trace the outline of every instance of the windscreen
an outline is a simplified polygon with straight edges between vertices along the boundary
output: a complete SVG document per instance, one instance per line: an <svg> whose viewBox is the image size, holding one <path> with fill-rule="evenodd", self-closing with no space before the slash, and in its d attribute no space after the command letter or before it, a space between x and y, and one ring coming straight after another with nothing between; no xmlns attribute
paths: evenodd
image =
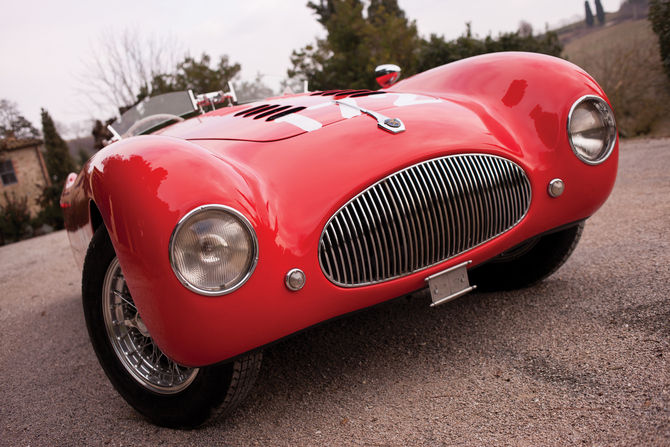
<svg viewBox="0 0 670 447"><path fill-rule="evenodd" d="M145 131L173 119L187 115L198 109L191 94L189 91L180 91L146 98L125 113L116 121L111 126L118 134L123 136L140 135Z"/></svg>

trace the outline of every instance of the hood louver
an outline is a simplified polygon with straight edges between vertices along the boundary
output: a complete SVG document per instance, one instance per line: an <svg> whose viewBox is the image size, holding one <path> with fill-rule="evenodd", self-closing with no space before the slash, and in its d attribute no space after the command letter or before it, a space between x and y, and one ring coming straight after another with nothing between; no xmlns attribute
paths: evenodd
<svg viewBox="0 0 670 447"><path fill-rule="evenodd" d="M310 96L333 96L333 99L342 99L348 97L356 98L359 97L369 96L383 94L387 93L383 91L359 90L329 90L327 91L320 91L312 93Z"/></svg>
<svg viewBox="0 0 670 447"><path fill-rule="evenodd" d="M234 117L241 116L247 118L253 117L254 120L266 118L266 121L273 121L278 118L303 110L307 107L301 106L296 107L288 105L284 106L274 105L268 105L263 105L244 110L235 114Z"/></svg>

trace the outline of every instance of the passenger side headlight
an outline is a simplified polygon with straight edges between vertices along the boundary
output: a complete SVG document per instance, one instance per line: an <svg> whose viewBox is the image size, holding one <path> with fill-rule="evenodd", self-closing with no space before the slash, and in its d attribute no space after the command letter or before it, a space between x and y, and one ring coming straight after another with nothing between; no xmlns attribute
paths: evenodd
<svg viewBox="0 0 670 447"><path fill-rule="evenodd" d="M216 296L229 293L239 288L248 280L256 266L258 258L258 244L255 232L248 220L239 212L229 207L221 205L206 205L194 209L182 218L173 231L169 246L170 263L175 274L182 284L191 290L203 295Z"/></svg>
<svg viewBox="0 0 670 447"><path fill-rule="evenodd" d="M574 153L586 164L595 165L602 163L608 158L614 147L617 135L615 116L606 101L599 97L589 95L581 98L573 104L568 117L568 133L570 144Z"/></svg>

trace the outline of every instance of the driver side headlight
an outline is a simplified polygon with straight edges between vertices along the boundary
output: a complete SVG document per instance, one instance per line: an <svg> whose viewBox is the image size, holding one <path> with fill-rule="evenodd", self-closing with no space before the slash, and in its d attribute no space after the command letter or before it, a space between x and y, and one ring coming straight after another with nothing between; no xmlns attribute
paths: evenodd
<svg viewBox="0 0 670 447"><path fill-rule="evenodd" d="M258 244L255 232L248 220L239 212L229 207L221 205L206 205L194 209L182 218L173 231L169 246L170 263L175 274L182 284L189 289L202 295L217 296L229 293L239 288L248 280L256 266L258 258Z"/></svg>
<svg viewBox="0 0 670 447"><path fill-rule="evenodd" d="M574 103L570 111L567 124L569 140L573 151L581 161L590 165L596 165L605 161L611 153L615 145L617 133L615 117L607 102L596 96L587 95L581 98Z"/></svg>

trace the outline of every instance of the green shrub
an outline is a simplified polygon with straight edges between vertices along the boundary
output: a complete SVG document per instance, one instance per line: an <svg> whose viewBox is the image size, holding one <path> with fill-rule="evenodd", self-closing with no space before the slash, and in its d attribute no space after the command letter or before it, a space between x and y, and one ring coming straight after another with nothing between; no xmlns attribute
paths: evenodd
<svg viewBox="0 0 670 447"><path fill-rule="evenodd" d="M0 205L0 243L14 242L19 241L24 234L27 226L29 225L31 218L27 202L27 196L17 199L13 192L11 198L5 190L4 194L6 201L6 205Z"/></svg>
<svg viewBox="0 0 670 447"><path fill-rule="evenodd" d="M45 223L57 230L64 229L64 218L62 210L60 206L60 198L63 186L55 184L44 188L37 202L41 209L36 219L36 224L40 226Z"/></svg>

